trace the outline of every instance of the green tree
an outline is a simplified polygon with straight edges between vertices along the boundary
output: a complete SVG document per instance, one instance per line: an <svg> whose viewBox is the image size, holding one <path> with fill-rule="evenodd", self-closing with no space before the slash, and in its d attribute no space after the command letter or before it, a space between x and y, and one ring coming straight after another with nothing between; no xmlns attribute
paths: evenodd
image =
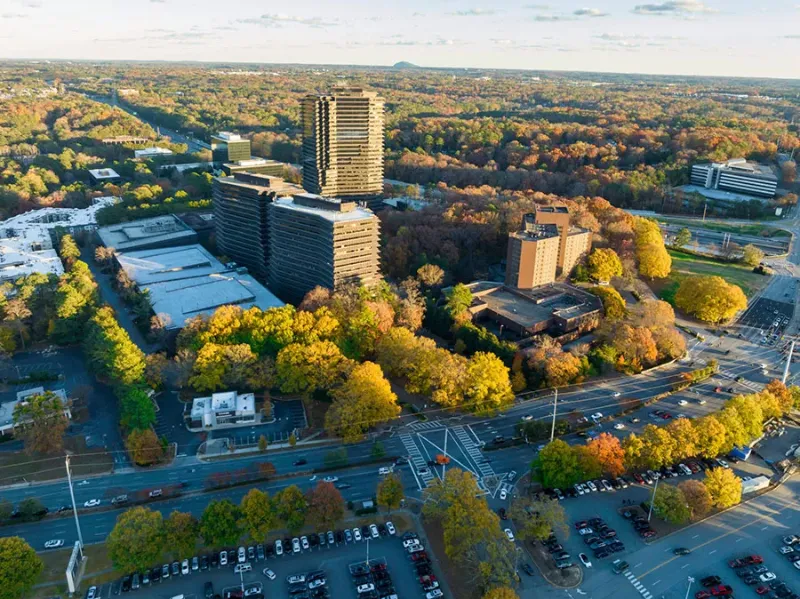
<svg viewBox="0 0 800 599"><path fill-rule="evenodd" d="M75 241L71 235L64 235L61 239L59 247L59 255L64 262L67 269L71 268L72 264L80 257L80 250Z"/></svg>
<svg viewBox="0 0 800 599"><path fill-rule="evenodd" d="M31 521L40 519L44 513L45 507L43 503L37 498L25 498L18 505L18 511L23 521Z"/></svg>
<svg viewBox="0 0 800 599"><path fill-rule="evenodd" d="M324 459L325 466L329 468L341 468L347 465L348 461L348 453L346 447L339 447L339 448L326 452Z"/></svg>
<svg viewBox="0 0 800 599"><path fill-rule="evenodd" d="M724 509L738 504L741 500L742 488L741 479L728 469L722 468L716 468L706 471L705 479L704 483L709 493L714 506L720 509Z"/></svg>
<svg viewBox="0 0 800 599"><path fill-rule="evenodd" d="M752 244L748 244L743 247L743 253L742 262L748 266L755 267L759 265L763 260L765 256L764 252L759 248Z"/></svg>
<svg viewBox="0 0 800 599"><path fill-rule="evenodd" d="M467 366L466 379L466 388L464 392L464 407L478 414L485 415L494 414L510 405L513 401L514 395L511 388L509 370L495 354L487 352L477 352L470 359Z"/></svg>
<svg viewBox="0 0 800 599"><path fill-rule="evenodd" d="M690 515L690 511L685 497L682 491L676 486L665 483L658 485L653 502L653 509L658 516L667 521L673 524L682 524L689 521Z"/></svg>
<svg viewBox="0 0 800 599"><path fill-rule="evenodd" d="M20 437L24 440L26 453L54 454L63 451L63 438L69 424L65 411L67 407L60 397L50 391L46 391L42 394L29 397L24 401L16 404L13 411L13 418L15 426L15 435Z"/></svg>
<svg viewBox="0 0 800 599"><path fill-rule="evenodd" d="M212 500L205 509L200 520L200 533L206 546L218 547L229 545L233 545L239 541L241 534L239 523L241 519L241 511L237 506L228 500Z"/></svg>
<svg viewBox="0 0 800 599"><path fill-rule="evenodd" d="M32 548L22 538L14 536L0 538L0 599L16 599L26 596L31 590L38 579L44 568L43 562Z"/></svg>
<svg viewBox="0 0 800 599"><path fill-rule="evenodd" d="M321 481L312 489L306 493L307 512L306 516L308 521L319 530L331 529L343 518L345 505L344 501L338 489L336 489L332 483Z"/></svg>
<svg viewBox="0 0 800 599"><path fill-rule="evenodd" d="M378 505L386 508L389 513L393 510L398 509L405 496L403 484L398 475L393 473L388 475L379 482L377 487L376 498Z"/></svg>
<svg viewBox="0 0 800 599"><path fill-rule="evenodd" d="M602 282L609 282L613 277L622 276L622 263L616 252L613 249L599 248L592 251L587 260L587 267L589 275L592 279Z"/></svg>
<svg viewBox="0 0 800 599"><path fill-rule="evenodd" d="M450 289L446 296L446 306L451 318L456 319L460 318L468 309L472 305L473 297L471 291L466 285L459 283Z"/></svg>
<svg viewBox="0 0 800 599"><path fill-rule="evenodd" d="M143 389L135 387L128 387L123 390L120 400L120 423L126 430L141 430L146 429L156 423L156 413L154 403Z"/></svg>
<svg viewBox="0 0 800 599"><path fill-rule="evenodd" d="M683 494L686 500L686 503L690 513L690 517L692 521L697 521L703 518L710 512L712 505L711 495L703 482L696 480L688 480L679 483L678 488Z"/></svg>
<svg viewBox="0 0 800 599"><path fill-rule="evenodd" d="M241 526L253 541L259 542L263 542L266 537L276 526L276 516L275 511L267 493L255 488L249 491L243 498L241 502L240 507L242 518Z"/></svg>
<svg viewBox="0 0 800 599"><path fill-rule="evenodd" d="M8 520L11 516L13 512L13 505L9 500L2 499L0 502L0 522L4 522Z"/></svg>
<svg viewBox="0 0 800 599"><path fill-rule="evenodd" d="M556 439L545 446L534 461L534 468L538 469L540 479L544 487L549 489L556 488L567 489L583 478L583 472L579 460L578 453L570 446L560 439Z"/></svg>
<svg viewBox="0 0 800 599"><path fill-rule="evenodd" d="M177 559L181 559L189 557L193 555L196 547L197 539L199 532L199 525L197 520L192 514L185 512L180 512L176 510L171 513L165 522L165 533L166 547L173 555Z"/></svg>
<svg viewBox="0 0 800 599"><path fill-rule="evenodd" d="M381 441L375 441L371 448L370 454L372 458L378 459L384 457L386 453L384 445Z"/></svg>
<svg viewBox="0 0 800 599"><path fill-rule="evenodd" d="M685 246L691 242L692 236L691 232L688 228L684 227L676 234L675 241L675 246L680 247Z"/></svg>
<svg viewBox="0 0 800 599"><path fill-rule="evenodd" d="M124 512L118 516L116 523L106 540L107 551L115 569L125 574L144 570L152 566L161 556L165 541L165 529L162 514L144 507L135 507Z"/></svg>
<svg viewBox="0 0 800 599"><path fill-rule="evenodd" d="M566 512L557 499L546 499L518 498L512 504L510 511L510 516L517 526L517 532L516 536L522 540L545 540L553 533L567 536L569 529Z"/></svg>
<svg viewBox="0 0 800 599"><path fill-rule="evenodd" d="M275 508L277 517L283 522L288 530L292 533L296 533L304 526L308 509L308 504L306 498L300 489L294 484L283 489L275 495Z"/></svg>
<svg viewBox="0 0 800 599"><path fill-rule="evenodd" d="M747 299L740 287L734 284L726 282L721 276L691 276L686 278L681 282L675 295L675 305L686 312L705 322L716 323L730 320L738 311L743 310L747 307Z"/></svg>

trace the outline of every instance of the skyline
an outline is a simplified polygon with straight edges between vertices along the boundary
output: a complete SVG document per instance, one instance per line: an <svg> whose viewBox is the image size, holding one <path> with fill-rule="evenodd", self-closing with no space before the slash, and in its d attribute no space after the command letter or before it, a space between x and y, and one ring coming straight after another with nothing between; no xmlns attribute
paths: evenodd
<svg viewBox="0 0 800 599"><path fill-rule="evenodd" d="M793 25L800 20L800 3L796 0L778 0L755 12L742 0L647 0L601 1L569 0L560 5L501 0L493 4L455 0L410 0L402 6L370 5L363 0L346 0L335 5L316 0L300 0L291 6L291 12L281 12L252 0L232 0L224 5L206 0L153 0L107 6L96 0L63 3L56 0L10 0L0 13L0 41L3 59L107 60L221 62L261 64L333 64L375 66L407 61L423 67L516 69L684 75L800 78L800 67L792 57L800 50L800 37Z"/></svg>

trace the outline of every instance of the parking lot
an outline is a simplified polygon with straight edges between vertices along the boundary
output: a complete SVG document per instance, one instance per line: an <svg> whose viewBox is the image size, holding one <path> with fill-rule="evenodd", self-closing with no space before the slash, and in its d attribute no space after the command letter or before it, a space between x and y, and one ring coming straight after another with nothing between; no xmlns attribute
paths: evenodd
<svg viewBox="0 0 800 599"><path fill-rule="evenodd" d="M290 588L297 589L301 583L288 584L288 576L301 576L313 580L313 573L321 570L326 593L316 593L321 597L362 599L370 593L357 593L360 573L352 574L352 567L370 563L373 574L378 571L374 564L383 563L389 575L394 595L404 599L425 598L426 594L421 585L409 553L403 545L403 539L399 530L396 535L347 542L343 535L340 543L311 546L294 554L291 550L291 540L288 545L290 550L279 556L275 554L274 539L269 544L273 551L260 561L256 552L255 559L246 561L252 569L241 574L233 570L237 559L236 551L232 550L227 565L214 565L209 553L207 569L202 569L202 561L198 560L198 568L194 572L189 559L188 575L179 574L142 584L140 576L139 588L123 592L122 579L103 585L97 589L97 598L103 599L124 594L143 597L166 599L177 596L205 598L207 581L212 583L215 596L225 599L225 591L251 588L260 582L264 593L252 595L253 599L268 597L272 599L315 599L311 591L290 593ZM265 569L270 569L275 576L274 581L264 574ZM376 584L377 579L366 584ZM231 597L239 597L235 592ZM88 590L84 587L84 596Z"/></svg>

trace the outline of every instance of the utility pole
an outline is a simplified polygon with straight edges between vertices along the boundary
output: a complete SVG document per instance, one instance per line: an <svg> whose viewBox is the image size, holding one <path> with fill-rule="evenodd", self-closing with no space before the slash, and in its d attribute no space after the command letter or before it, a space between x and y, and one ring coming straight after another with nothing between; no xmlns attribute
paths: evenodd
<svg viewBox="0 0 800 599"><path fill-rule="evenodd" d="M77 510L72 483L70 467L70 455L66 455L65 462L69 489L71 497L73 512L75 520L78 537L80 545L81 553L83 552L84 546Z"/></svg>
<svg viewBox="0 0 800 599"><path fill-rule="evenodd" d="M446 473L447 459L447 446L448 434L449 428L445 428L444 451L443 469L442 476L442 480L444 481Z"/></svg>
<svg viewBox="0 0 800 599"><path fill-rule="evenodd" d="M707 203L708 202L704 203L704 210L702 220L702 222L705 222L707 207Z"/></svg>
<svg viewBox="0 0 800 599"><path fill-rule="evenodd" d="M653 492L651 499L648 515L648 522L650 522L652 514L655 495L657 490L659 479L660 481L660 475L655 476L655 482Z"/></svg>
<svg viewBox="0 0 800 599"><path fill-rule="evenodd" d="M688 585L687 588L686 596L685 594L685 599L688 599L689 593L693 584L695 580L693 577L689 576L687 578Z"/></svg>
<svg viewBox="0 0 800 599"><path fill-rule="evenodd" d="M782 383L786 383L788 377L795 344L795 340L792 340L790 346L782 379Z"/></svg>
<svg viewBox="0 0 800 599"><path fill-rule="evenodd" d="M554 439L555 428L556 422L557 409L558 393L557 387L555 390L553 408L553 413L551 429L551 436L550 441L552 442Z"/></svg>

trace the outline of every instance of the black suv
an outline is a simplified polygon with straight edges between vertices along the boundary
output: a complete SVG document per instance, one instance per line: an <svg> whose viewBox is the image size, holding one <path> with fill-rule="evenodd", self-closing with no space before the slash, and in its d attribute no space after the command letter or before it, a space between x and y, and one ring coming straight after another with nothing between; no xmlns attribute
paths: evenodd
<svg viewBox="0 0 800 599"><path fill-rule="evenodd" d="M703 587L710 587L715 586L721 584L721 577L714 575L702 578L700 582Z"/></svg>

